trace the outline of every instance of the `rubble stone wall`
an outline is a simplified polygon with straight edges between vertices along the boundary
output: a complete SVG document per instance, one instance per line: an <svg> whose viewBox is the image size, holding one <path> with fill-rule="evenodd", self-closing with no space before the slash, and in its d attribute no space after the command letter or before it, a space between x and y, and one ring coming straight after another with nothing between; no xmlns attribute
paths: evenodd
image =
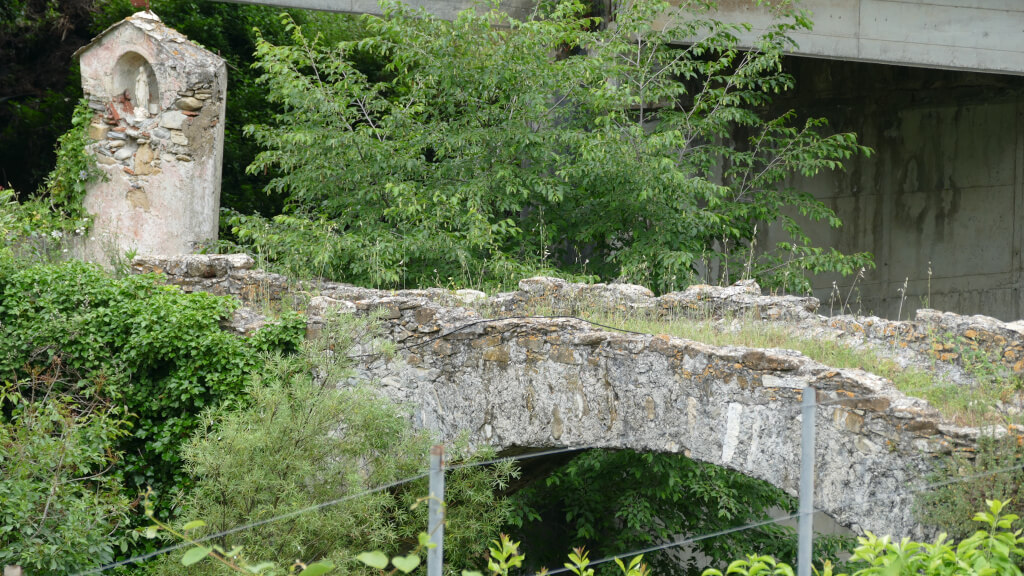
<svg viewBox="0 0 1024 576"><path fill-rule="evenodd" d="M436 431L443 442L468 432L471 441L506 448L603 447L679 453L761 478L795 495L798 486L802 389L809 384L816 389L816 506L852 528L915 538L927 536L910 513L913 489L923 485L938 456L955 450L972 451L981 431L949 424L923 400L905 396L886 379L860 370L842 370L819 364L794 351L712 346L669 336L609 332L573 318L536 318L515 316L540 304L557 313L597 302L620 310L645 311L659 316L692 315L710 319L742 313L824 334L852 333L853 342L905 343L908 350L927 350L916 334L927 334L937 326L996 351L1022 345L1015 328L991 319L955 317L929 312L910 323L818 317L814 298L763 296L752 282L725 288L699 286L658 298L642 287L626 285L581 285L550 278L522 280L519 291L489 296L473 291L421 290L379 291L338 284L320 283L306 303L312 332L330 309L359 313L379 310L384 332L400 346L394 358L360 357L359 377L373 381L388 398L413 407L414 424ZM136 272L162 272L186 290L202 290L252 299L260 287L272 286L275 299L288 296L287 280L252 269L251 258L235 255L135 259ZM512 317L485 317L481 311Z"/></svg>

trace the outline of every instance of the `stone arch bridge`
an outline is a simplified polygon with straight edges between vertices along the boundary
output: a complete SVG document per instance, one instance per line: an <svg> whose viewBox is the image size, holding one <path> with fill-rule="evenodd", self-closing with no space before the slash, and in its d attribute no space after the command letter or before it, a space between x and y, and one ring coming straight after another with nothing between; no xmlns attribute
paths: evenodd
<svg viewBox="0 0 1024 576"><path fill-rule="evenodd" d="M752 315L812 338L833 338L851 345L900 350L899 362L934 365L935 331L956 335L1004 358L1011 369L1022 370L1024 338L1016 326L991 319L921 311L916 321L894 322L876 318L824 317L814 314L819 302L812 298L762 296L754 283L722 288L699 286L656 298L644 288L627 285L577 285L546 277L521 281L519 291L488 297L478 292L434 289L387 292L334 284L319 285L307 301L310 332L320 330L323 315L332 308L352 312L382 310L384 332L399 345L399 352L389 359L369 355L358 369L391 399L413 406L415 424L436 431L444 442L468 432L471 442L492 445L498 450L591 447L679 453L763 479L795 495L798 487L801 389L809 383L818 391L815 506L851 528L902 537L927 535L912 517L911 501L914 490L923 485L938 456L956 450L971 451L981 431L949 424L925 401L904 395L885 379L863 371L833 369L792 351L713 346L673 337L608 331L576 319L524 317L524 312L540 307L559 315L597 306L626 313L660 317L697 316L726 331L738 315ZM135 272L159 271L185 289L236 295L250 301L292 297L287 279L253 269L248 256L137 257ZM964 379L954 352L940 352L939 370L944 378ZM237 315L232 328L242 332L255 329L252 313Z"/></svg>

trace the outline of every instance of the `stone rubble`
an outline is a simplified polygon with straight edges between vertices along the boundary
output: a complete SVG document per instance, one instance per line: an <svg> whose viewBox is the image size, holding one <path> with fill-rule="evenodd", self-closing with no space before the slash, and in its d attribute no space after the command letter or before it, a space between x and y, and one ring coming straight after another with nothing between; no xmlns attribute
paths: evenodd
<svg viewBox="0 0 1024 576"><path fill-rule="evenodd" d="M752 281L723 288L702 285L657 297L643 287L620 284L575 285L553 277L521 280L519 290L488 297L479 292L436 289L381 291L334 283L300 286L283 277L254 269L252 259L242 254L135 258L135 273L159 272L184 290L234 295L249 304L287 299L307 310L310 335L319 332L329 311L378 314L382 332L400 346L395 358L372 356L358 359L359 378L374 381L385 396L412 408L414 424L435 431L444 442L468 432L471 441L505 449L568 447L604 447L680 453L764 479L795 495L798 484L801 392L811 384L817 392L817 506L853 529L920 538L931 536L911 515L912 489L924 485L937 457L955 451L972 454L979 436L1021 432L997 426L984 430L953 425L923 400L906 396L885 379L861 370L837 369L817 363L794 351L712 346L669 336L608 332L576 319L521 317L538 308L558 315L597 305L664 318L684 316L716 322L752 317L792 327L805 336L894 350L913 358L928 356L933 364L957 367L965 348L997 356L1009 371L1020 375L1024 334L1018 326L983 317L966 317L923 309L913 321L818 316L816 298L764 296ZM958 341L959 348L936 347L935 334ZM509 316L488 319L481 312Z"/></svg>

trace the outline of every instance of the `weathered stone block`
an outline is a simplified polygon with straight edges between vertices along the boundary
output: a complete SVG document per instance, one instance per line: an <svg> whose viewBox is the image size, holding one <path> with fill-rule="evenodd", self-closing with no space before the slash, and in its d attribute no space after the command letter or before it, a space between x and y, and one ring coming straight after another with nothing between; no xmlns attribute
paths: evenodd
<svg viewBox="0 0 1024 576"><path fill-rule="evenodd" d="M90 139L99 141L105 139L109 132L109 126L94 122L89 124L88 132L88 136Z"/></svg>
<svg viewBox="0 0 1024 576"><path fill-rule="evenodd" d="M494 334L475 339L471 343L471 348L488 348L500 345L502 339L500 334Z"/></svg>
<svg viewBox="0 0 1024 576"><path fill-rule="evenodd" d="M503 364L509 364L511 357L507 348L503 346L502 346L485 349L483 353L483 359L490 362L495 362Z"/></svg>
<svg viewBox="0 0 1024 576"><path fill-rule="evenodd" d="M552 361L563 364L577 364L578 362L575 352L571 347L560 345L558 346L552 346L548 356Z"/></svg>
<svg viewBox="0 0 1024 576"><path fill-rule="evenodd" d="M159 122L160 127L168 130L179 131L183 129L188 118L182 113L178 111L168 111L161 115Z"/></svg>
<svg viewBox="0 0 1024 576"><path fill-rule="evenodd" d="M176 101L175 106L181 110L192 111L196 111L201 109L203 105L203 101L193 97L183 97Z"/></svg>

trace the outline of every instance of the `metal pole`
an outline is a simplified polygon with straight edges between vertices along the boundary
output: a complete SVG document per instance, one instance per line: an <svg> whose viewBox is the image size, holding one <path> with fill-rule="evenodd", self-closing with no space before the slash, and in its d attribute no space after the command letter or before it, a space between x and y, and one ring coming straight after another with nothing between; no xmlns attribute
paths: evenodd
<svg viewBox="0 0 1024 576"><path fill-rule="evenodd" d="M430 536L430 542L435 545L427 551L427 576L442 576L443 558L444 517L445 516L444 503L445 480L443 466L443 458L444 450L443 445L433 445L430 450L429 494L428 515L428 532Z"/></svg>
<svg viewBox="0 0 1024 576"><path fill-rule="evenodd" d="M812 566L813 517L815 438L816 397L814 387L807 386L803 390L802 399L801 469L800 474L799 503L798 550L797 560L798 576L812 576Z"/></svg>

